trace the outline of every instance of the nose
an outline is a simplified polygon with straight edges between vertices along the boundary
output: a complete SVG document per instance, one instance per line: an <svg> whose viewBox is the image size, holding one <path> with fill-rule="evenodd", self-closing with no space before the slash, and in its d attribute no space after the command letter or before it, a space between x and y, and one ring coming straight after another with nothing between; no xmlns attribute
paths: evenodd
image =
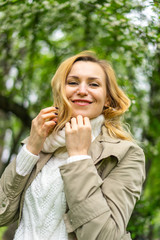
<svg viewBox="0 0 160 240"><path fill-rule="evenodd" d="M88 87L86 83L81 83L81 85L80 83L78 87L77 94L78 94L82 96L84 96L88 95Z"/></svg>

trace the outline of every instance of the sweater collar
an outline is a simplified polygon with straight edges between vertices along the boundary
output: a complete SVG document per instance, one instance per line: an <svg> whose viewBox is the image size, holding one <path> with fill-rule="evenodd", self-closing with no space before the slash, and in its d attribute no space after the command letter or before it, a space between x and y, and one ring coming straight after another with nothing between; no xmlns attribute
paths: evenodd
<svg viewBox="0 0 160 240"><path fill-rule="evenodd" d="M54 132L49 135L46 139L44 143L42 151L46 153L51 153L55 152L58 148L63 147L66 145L65 142L65 127L57 133L55 134ZM95 118L90 120L92 129L92 143L96 137L100 134L102 125L104 124L104 117L103 115L99 115L99 116Z"/></svg>

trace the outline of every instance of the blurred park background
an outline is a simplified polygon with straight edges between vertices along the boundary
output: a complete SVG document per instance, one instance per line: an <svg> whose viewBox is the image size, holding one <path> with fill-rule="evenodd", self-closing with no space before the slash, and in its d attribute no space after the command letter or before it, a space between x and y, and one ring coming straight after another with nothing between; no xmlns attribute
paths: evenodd
<svg viewBox="0 0 160 240"><path fill-rule="evenodd" d="M126 114L125 120L129 123L132 132L136 139L140 141L146 155L146 167L147 179L145 182L143 192L141 199L137 204L128 226L128 230L132 232L132 238L135 240L160 240L160 4L159 0L44 0L1 0L0 5L0 160L0 176L7 165L16 155L20 145L20 141L28 135L31 123L31 119L35 117L41 109L52 105L53 103L50 81L61 61L83 50L90 50L95 51L100 58L106 59L111 62L116 72L118 82L130 98L132 102L130 109ZM7 228L0 228L0 240L2 237L2 233Z"/></svg>

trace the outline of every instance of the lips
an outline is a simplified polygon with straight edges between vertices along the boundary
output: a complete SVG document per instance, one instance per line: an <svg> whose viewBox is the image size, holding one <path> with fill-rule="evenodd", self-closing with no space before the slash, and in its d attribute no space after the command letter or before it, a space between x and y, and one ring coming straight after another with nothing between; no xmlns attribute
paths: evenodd
<svg viewBox="0 0 160 240"><path fill-rule="evenodd" d="M84 106L88 105L92 103L92 101L85 99L75 99L71 101L73 102L73 103L77 105Z"/></svg>

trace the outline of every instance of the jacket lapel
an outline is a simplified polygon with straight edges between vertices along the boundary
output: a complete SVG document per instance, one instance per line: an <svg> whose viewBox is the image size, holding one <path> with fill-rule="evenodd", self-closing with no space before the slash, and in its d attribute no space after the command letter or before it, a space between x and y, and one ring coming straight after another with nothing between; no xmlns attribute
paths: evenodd
<svg viewBox="0 0 160 240"><path fill-rule="evenodd" d="M93 160L94 164L99 158L100 160L101 155L103 151L103 148L101 143L96 139L91 143L91 145L89 150L89 154Z"/></svg>
<svg viewBox="0 0 160 240"><path fill-rule="evenodd" d="M95 164L99 162L102 159L107 158L111 156L115 156L120 162L121 157L118 152L120 152L116 150L119 149L119 143L122 141L119 139L111 138L108 134L107 129L104 125L102 128L102 134L99 135L91 144L91 146L89 152L89 156L90 154Z"/></svg>

